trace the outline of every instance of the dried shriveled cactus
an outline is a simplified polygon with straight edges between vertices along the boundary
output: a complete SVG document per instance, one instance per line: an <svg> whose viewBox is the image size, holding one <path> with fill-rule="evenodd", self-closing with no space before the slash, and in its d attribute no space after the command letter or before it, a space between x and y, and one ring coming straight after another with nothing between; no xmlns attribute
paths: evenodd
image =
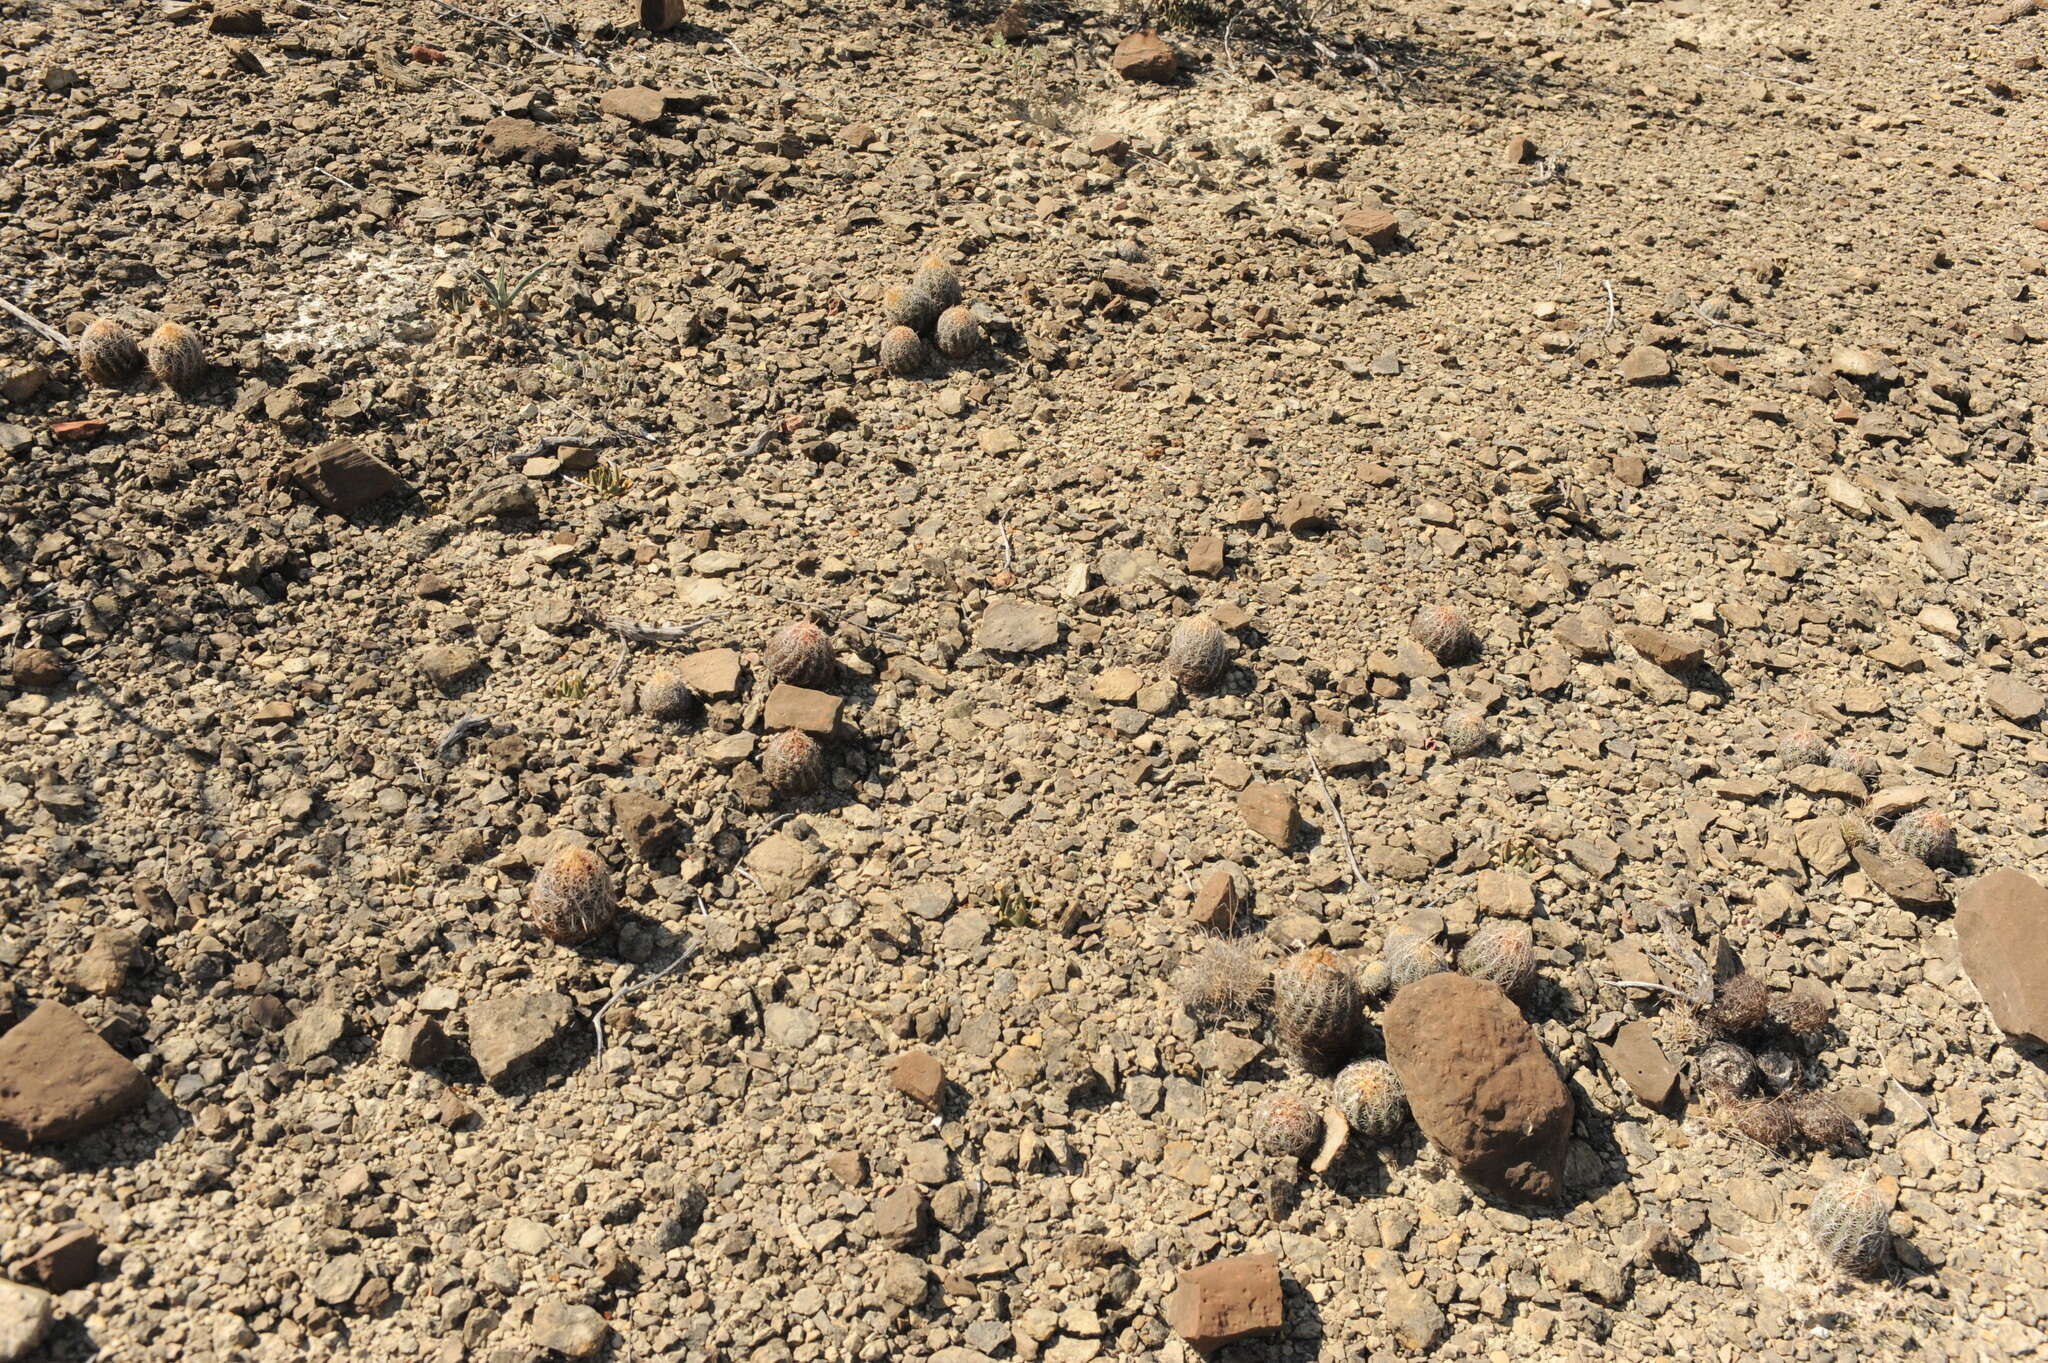
<svg viewBox="0 0 2048 1363"><path fill-rule="evenodd" d="M1254 1110L1252 1124L1255 1142L1262 1151L1279 1157L1302 1159L1314 1154L1322 1139L1324 1124L1320 1113L1295 1091L1277 1088L1261 1100Z"/></svg>
<svg viewBox="0 0 2048 1363"><path fill-rule="evenodd" d="M936 346L942 354L956 361L969 359L979 352L985 340L982 326L969 307L957 305L947 309L938 316L936 327Z"/></svg>
<svg viewBox="0 0 2048 1363"><path fill-rule="evenodd" d="M608 928L617 918L618 904L607 867L595 854L581 847L564 847L549 857L531 884L527 902L529 918L543 935L563 945L580 945Z"/></svg>
<svg viewBox="0 0 2048 1363"><path fill-rule="evenodd" d="M1824 765L1829 761L1830 746L1823 736L1811 729L1800 729L1787 734L1779 745L1778 755L1787 766Z"/></svg>
<svg viewBox="0 0 2048 1363"><path fill-rule="evenodd" d="M785 730L772 736L765 746L762 761L763 775L770 787L780 795L797 796L809 794L821 789L827 779L827 767L822 747L809 735L798 730Z"/></svg>
<svg viewBox="0 0 2048 1363"><path fill-rule="evenodd" d="M1958 848L1954 824L1946 815L1937 810L1919 809L1904 814L1893 827L1891 836L1894 844L1900 851L1930 867L1948 864L1956 858Z"/></svg>
<svg viewBox="0 0 2048 1363"><path fill-rule="evenodd" d="M1739 1097L1748 1094L1757 1082L1758 1072L1755 1058L1748 1050L1731 1042L1717 1041L1703 1048L1695 1058L1695 1070L1703 1085L1723 1094Z"/></svg>
<svg viewBox="0 0 2048 1363"><path fill-rule="evenodd" d="M1244 1014L1264 996L1272 983L1272 972L1248 939L1218 938L1207 941L1176 977L1176 987L1181 1002L1191 1013Z"/></svg>
<svg viewBox="0 0 2048 1363"><path fill-rule="evenodd" d="M1312 947L1293 955L1276 968L1273 975L1273 1021L1277 1046L1290 1060L1312 1073L1331 1075L1355 1057L1364 1039L1364 1019L1357 984L1333 951L1325 947Z"/></svg>
<svg viewBox="0 0 2048 1363"><path fill-rule="evenodd" d="M1807 1229L1816 1249L1825 1260L1840 1270L1871 1277L1883 1271L1891 1251L1889 1224L1893 1197L1875 1182L1848 1176L1829 1183L1818 1192L1807 1216Z"/></svg>
<svg viewBox="0 0 2048 1363"><path fill-rule="evenodd" d="M1469 660L1479 652L1480 640L1464 615L1449 604L1432 604L1420 608L1411 625L1411 636L1442 664L1449 665Z"/></svg>
<svg viewBox="0 0 2048 1363"><path fill-rule="evenodd" d="M1811 993L1788 991L1772 994L1769 1004L1770 1020L1792 1036L1811 1037L1823 1031L1828 1025L1830 1010L1825 1000Z"/></svg>
<svg viewBox="0 0 2048 1363"><path fill-rule="evenodd" d="M929 350L923 338L912 328L900 325L891 329L884 337L880 345L880 362L885 370L893 375L909 377L923 370L929 362Z"/></svg>
<svg viewBox="0 0 2048 1363"><path fill-rule="evenodd" d="M174 389L185 389L197 383L205 372L205 358L199 339L190 329L176 322L164 322L152 333L143 347L150 371L160 382Z"/></svg>
<svg viewBox="0 0 2048 1363"><path fill-rule="evenodd" d="M1207 615L1194 615L1181 620L1174 628L1167 651L1166 670L1181 687L1190 692L1203 692L1213 688L1222 677L1227 665L1229 653L1227 636L1218 624Z"/></svg>
<svg viewBox="0 0 2048 1363"><path fill-rule="evenodd" d="M1356 1137L1371 1143L1384 1143L1398 1132L1406 1118L1407 1110L1404 1091L1397 1075L1390 1065L1381 1060L1367 1059L1347 1065L1332 1082L1333 1096Z"/></svg>
<svg viewBox="0 0 2048 1363"><path fill-rule="evenodd" d="M1789 1146L1796 1136L1798 1129L1788 1105L1776 1099L1740 1099L1727 1112L1727 1125L1737 1133L1772 1150L1781 1150Z"/></svg>
<svg viewBox="0 0 2048 1363"><path fill-rule="evenodd" d="M1746 972L1738 972L1716 985L1713 1001L1701 1012L1706 1022L1723 1032L1740 1033L1753 1028L1765 1021L1768 1015L1769 993L1763 983Z"/></svg>
<svg viewBox="0 0 2048 1363"><path fill-rule="evenodd" d="M80 336L76 351L80 367L90 381L101 386L116 387L126 384L138 376L144 364L143 354L133 334L124 326L110 318L100 318L88 325Z"/></svg>
<svg viewBox="0 0 2048 1363"><path fill-rule="evenodd" d="M821 628L808 620L799 620L783 626L770 636L763 649L763 665L775 679L803 686L817 686L830 681L836 672L837 662L830 640Z"/></svg>
<svg viewBox="0 0 2048 1363"><path fill-rule="evenodd" d="M1458 957L1458 969L1462 974L1491 981L1511 996L1523 995L1536 978L1536 961L1533 933L1529 925L1518 920L1494 918L1481 925L1464 946Z"/></svg>

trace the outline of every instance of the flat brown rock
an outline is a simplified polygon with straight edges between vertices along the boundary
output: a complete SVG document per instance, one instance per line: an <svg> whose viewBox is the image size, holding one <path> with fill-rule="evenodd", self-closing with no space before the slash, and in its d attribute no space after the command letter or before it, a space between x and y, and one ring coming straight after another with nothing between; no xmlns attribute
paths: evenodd
<svg viewBox="0 0 2048 1363"><path fill-rule="evenodd" d="M146 1077L99 1036L76 1012L60 1004L46 1003L0 1038L0 1144L19 1149L38 1143L65 1140L91 1132L141 1105L152 1089Z"/></svg>
<svg viewBox="0 0 2048 1363"><path fill-rule="evenodd" d="M1621 639L1645 658L1668 671L1689 671L1701 667L1705 658L1704 646L1697 642L1667 631L1640 626L1627 626L1618 631Z"/></svg>
<svg viewBox="0 0 2048 1363"><path fill-rule="evenodd" d="M1192 1349L1205 1354L1237 1341L1279 1333L1284 1325L1284 1302L1277 1257L1270 1255L1245 1255L1216 1261L1181 1273L1175 1290L1167 1297L1163 1307L1166 1322Z"/></svg>
<svg viewBox="0 0 2048 1363"><path fill-rule="evenodd" d="M1975 878L1958 897L1955 924L1962 964L1998 1026L2007 1034L2048 1044L2048 887L2015 868L2001 868Z"/></svg>
<svg viewBox="0 0 2048 1363"><path fill-rule="evenodd" d="M891 1065L891 1084L901 1093L928 1110L939 1111L945 1081L943 1067L937 1058L927 1051L920 1050L899 1054Z"/></svg>
<svg viewBox="0 0 2048 1363"><path fill-rule="evenodd" d="M1238 799L1239 813L1252 830L1283 850L1291 849L1299 829L1299 818L1295 800L1281 785L1262 782L1247 786Z"/></svg>
<svg viewBox="0 0 2048 1363"><path fill-rule="evenodd" d="M674 670L690 690L709 699L729 698L738 694L742 665L740 654L731 648L717 648L699 651L686 656L674 664Z"/></svg>
<svg viewBox="0 0 2048 1363"><path fill-rule="evenodd" d="M489 121L480 132L480 149L491 160L538 165L551 162L565 164L574 162L581 156L578 144L570 138L524 119L501 116Z"/></svg>
<svg viewBox="0 0 2048 1363"><path fill-rule="evenodd" d="M1646 1106L1660 1109L1668 1105L1677 1090L1678 1072L1656 1041L1650 1025L1641 1019L1623 1025L1612 1044L1598 1047L1606 1067L1621 1078Z"/></svg>
<svg viewBox="0 0 2048 1363"><path fill-rule="evenodd" d="M294 463L288 471L289 480L326 509L344 516L404 488L404 482L390 466L352 440L335 440Z"/></svg>
<svg viewBox="0 0 2048 1363"><path fill-rule="evenodd" d="M1987 683L1984 690L1985 702L1989 708L2002 717L2016 724L2030 724L2040 716L2044 707L2043 697L2038 690L2008 673L1997 673Z"/></svg>
<svg viewBox="0 0 2048 1363"><path fill-rule="evenodd" d="M1178 56L1175 50L1156 33L1148 30L1130 34L1119 43L1111 57L1111 66L1121 78L1131 81L1162 83L1170 81L1178 74Z"/></svg>
<svg viewBox="0 0 2048 1363"><path fill-rule="evenodd" d="M1397 993L1383 1016L1387 1056L1402 1081L1418 1126L1471 1183L1520 1202L1549 1202L1559 1198L1574 1111L1573 1100L1533 1029L1506 995L1491 983L1446 971L1409 984Z"/></svg>
<svg viewBox="0 0 2048 1363"><path fill-rule="evenodd" d="M820 735L829 735L836 729L844 702L842 697L788 683L778 683L770 693L764 708L763 723L768 730L797 729Z"/></svg>

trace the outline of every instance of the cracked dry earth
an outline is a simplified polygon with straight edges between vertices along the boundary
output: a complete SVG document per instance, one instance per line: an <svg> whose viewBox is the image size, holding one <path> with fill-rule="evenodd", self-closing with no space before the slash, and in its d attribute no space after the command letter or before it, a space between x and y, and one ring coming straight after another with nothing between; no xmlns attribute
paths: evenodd
<svg viewBox="0 0 2048 1363"><path fill-rule="evenodd" d="M1984 974L2048 979L2048 937L1955 910L1994 871L2048 872L2042 437L2046 14L1935 0L1416 3L1158 19L1179 68L1167 82L1125 80L1112 56L1139 16L1078 8L691 4L681 27L651 35L617 4L0 1L0 279L27 322L0 339L0 1277L0 1359L995 1360L1382 1358L2036 1358L2048 1301L2048 1107L2041 1054ZM1306 1162L1265 1153L1253 1116L1276 1091L1325 1102L1259 1015L1193 1008L1175 978L1225 931L1259 971L1315 944L1369 975L1399 929L1457 949L1493 918L1529 923L1539 978L1519 1003L1572 1105L1558 1199L1517 1206L1474 1186L1416 1126ZM1686 1004L1666 992L1679 937L1824 1006L1827 1029L1791 1058L1854 1129L1823 1148L1758 1140L1713 1100ZM932 253L954 265L987 346L885 373L883 294ZM196 384L89 386L66 347L94 317L191 326L209 361ZM569 844L595 852L622 902L618 923L573 949L540 937L524 907L538 865ZM1805 1208L1838 1177L1870 1179L1892 1207L1880 1273L1842 1275L1808 1241ZM773 694L763 644L804 617L827 630L838 662L822 684ZM1228 669L1213 690L1171 680L1167 635L1198 611L1228 635ZM820 737L827 783L797 797L763 774L767 738L791 726ZM1257 1256L1235 1344L1190 1326L1185 1304ZM1417 607L1441 603L1472 622L1477 655L1445 667L1408 638ZM1958 850L1931 867L1889 849L1919 810L1945 815ZM625 642L607 619L682 629Z"/></svg>

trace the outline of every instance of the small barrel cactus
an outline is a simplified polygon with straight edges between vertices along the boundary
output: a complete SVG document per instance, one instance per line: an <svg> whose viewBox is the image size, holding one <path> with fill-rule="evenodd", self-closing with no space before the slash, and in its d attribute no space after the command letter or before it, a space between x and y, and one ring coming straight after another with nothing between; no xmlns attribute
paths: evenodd
<svg viewBox="0 0 2048 1363"><path fill-rule="evenodd" d="M929 363L929 350L923 338L911 327L900 325L890 330L884 337L880 346L880 360L884 369L891 374L905 377L915 375Z"/></svg>
<svg viewBox="0 0 2048 1363"><path fill-rule="evenodd" d="M1858 749L1838 747L1830 750L1828 761L1830 765L1867 781L1875 780L1883 774L1883 767L1876 758Z"/></svg>
<svg viewBox="0 0 2048 1363"><path fill-rule="evenodd" d="M765 669L777 680L804 686L817 686L830 680L836 671L837 660L829 639L821 628L808 620L799 620L784 626L772 634L762 650Z"/></svg>
<svg viewBox="0 0 2048 1363"><path fill-rule="evenodd" d="M1826 1000L1815 994L1803 992L1785 992L1772 995L1769 1002L1769 1016L1776 1025L1795 1036L1810 1037L1823 1031L1828 1024L1830 1011Z"/></svg>
<svg viewBox="0 0 2048 1363"><path fill-rule="evenodd" d="M1733 1043L1723 1041L1710 1044L1701 1050L1693 1063L1702 1085L1728 1095L1742 1096L1750 1091L1757 1079L1757 1062L1748 1050Z"/></svg>
<svg viewBox="0 0 2048 1363"><path fill-rule="evenodd" d="M1222 678L1228 659L1228 642L1225 633L1215 621L1205 614L1186 617L1175 626L1169 642L1165 669L1181 687L1190 692L1202 692L1210 689Z"/></svg>
<svg viewBox="0 0 2048 1363"><path fill-rule="evenodd" d="M561 848L546 861L532 883L528 897L528 913L536 928L546 937L565 946L584 943L611 925L617 917L618 904L607 868L597 856L586 849L574 846Z"/></svg>
<svg viewBox="0 0 2048 1363"><path fill-rule="evenodd" d="M203 375L205 368L204 354L197 336L188 328L176 322L164 322L152 333L144 347L149 369L160 382L174 389L184 389L196 383Z"/></svg>
<svg viewBox="0 0 2048 1363"><path fill-rule="evenodd" d="M1828 762L1830 754L1829 743L1817 732L1810 729L1798 729L1785 736L1779 745L1778 754L1786 766L1824 765Z"/></svg>
<svg viewBox="0 0 2048 1363"><path fill-rule="evenodd" d="M1891 1249L1889 1226L1893 1198L1875 1182L1848 1176L1824 1186L1816 1196L1807 1216L1807 1229L1819 1254L1836 1268L1859 1275L1874 1275L1883 1270Z"/></svg>
<svg viewBox="0 0 2048 1363"><path fill-rule="evenodd" d="M1467 942L1458 958L1458 969L1462 974L1492 982L1510 996L1522 995L1536 979L1536 961L1533 933L1528 924L1516 920L1495 918L1481 925Z"/></svg>
<svg viewBox="0 0 2048 1363"><path fill-rule="evenodd" d="M952 308L962 300L962 286L958 273L952 265L936 255L928 255L920 263L913 276L912 287L936 300L941 309Z"/></svg>
<svg viewBox="0 0 2048 1363"><path fill-rule="evenodd" d="M1396 1072L1383 1060L1367 1059L1349 1064L1337 1075L1332 1084L1335 1101L1356 1136L1367 1143L1383 1143L1398 1132L1406 1117L1405 1093Z"/></svg>
<svg viewBox="0 0 2048 1363"><path fill-rule="evenodd" d="M893 326L907 327L921 334L930 331L943 310L939 301L928 293L909 285L897 285L885 289L882 297L883 311L887 321Z"/></svg>
<svg viewBox="0 0 2048 1363"><path fill-rule="evenodd" d="M1768 1016L1769 994L1762 982L1746 972L1739 972L1717 984L1713 1001L1703 1010L1706 1021L1722 1032L1739 1033L1758 1026Z"/></svg>
<svg viewBox="0 0 2048 1363"><path fill-rule="evenodd" d="M1475 710L1464 710L1448 716L1440 731L1440 738L1446 750L1455 757L1468 757L1482 752L1492 744L1494 736L1480 712Z"/></svg>
<svg viewBox="0 0 2048 1363"><path fill-rule="evenodd" d="M1957 855L1957 840L1953 822L1941 812L1928 809L1918 809L1909 812L1899 819L1892 829L1892 841L1899 851L1931 867L1951 862Z"/></svg>
<svg viewBox="0 0 2048 1363"><path fill-rule="evenodd" d="M1355 1057L1364 1039L1364 1017L1356 983L1333 951L1325 947L1311 947L1294 955L1275 968L1273 979L1273 1023L1278 1048L1292 1061L1312 1073L1331 1074Z"/></svg>
<svg viewBox="0 0 2048 1363"><path fill-rule="evenodd" d="M1276 1089L1260 1101L1254 1110L1252 1122L1254 1139L1259 1149L1271 1155L1286 1158L1304 1159L1315 1153L1322 1139L1324 1124L1321 1114L1300 1095L1288 1089Z"/></svg>
<svg viewBox="0 0 2048 1363"><path fill-rule="evenodd" d="M1462 613L1448 604L1433 604L1422 607L1415 616L1411 626L1411 636L1442 664L1449 665L1468 660L1479 652L1480 640Z"/></svg>
<svg viewBox="0 0 2048 1363"><path fill-rule="evenodd" d="M88 325L79 338L76 351L80 366L89 380L102 386L117 387L130 382L140 373L144 363L142 352L133 334L118 322L108 318L100 318Z"/></svg>
<svg viewBox="0 0 2048 1363"><path fill-rule="evenodd" d="M769 785L779 794L797 796L813 793L824 785L828 773L822 747L807 734L797 730L787 730L775 734L766 744L762 760L762 772Z"/></svg>
<svg viewBox="0 0 2048 1363"><path fill-rule="evenodd" d="M978 353L984 343L983 328L971 309L963 305L957 305L947 309L938 317L936 327L936 345L941 353L953 360L966 360Z"/></svg>
<svg viewBox="0 0 2048 1363"><path fill-rule="evenodd" d="M1218 938L1208 941L1180 971L1175 981L1180 1001L1191 1013L1243 1014L1265 995L1271 983L1271 973L1248 939Z"/></svg>
<svg viewBox="0 0 2048 1363"><path fill-rule="evenodd" d="M1405 930L1389 932L1384 949L1384 959L1387 967L1389 988L1396 993L1405 986L1433 974L1447 971L1450 967L1447 955L1436 942L1418 933Z"/></svg>
<svg viewBox="0 0 2048 1363"><path fill-rule="evenodd" d="M1387 994L1391 986L1390 972L1385 960L1374 960L1360 967L1354 977L1359 990L1365 998L1377 999Z"/></svg>
<svg viewBox="0 0 2048 1363"><path fill-rule="evenodd" d="M677 673L664 669L655 671L642 686L640 693L640 708L643 713L658 720L678 720L688 718L695 710L698 702L695 694Z"/></svg>

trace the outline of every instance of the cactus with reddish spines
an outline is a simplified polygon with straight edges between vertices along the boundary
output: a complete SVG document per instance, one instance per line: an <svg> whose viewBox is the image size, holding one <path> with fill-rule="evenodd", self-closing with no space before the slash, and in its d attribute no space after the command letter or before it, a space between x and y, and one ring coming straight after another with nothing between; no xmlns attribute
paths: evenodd
<svg viewBox="0 0 2048 1363"><path fill-rule="evenodd" d="M1800 729L1787 734L1781 742L1778 751L1780 759L1788 766L1824 765L1829 761L1830 745L1818 732L1810 729Z"/></svg>
<svg viewBox="0 0 2048 1363"><path fill-rule="evenodd" d="M1858 748L1836 747L1830 750L1828 758L1829 765L1854 775L1867 782L1878 779L1883 773L1882 764L1874 757Z"/></svg>
<svg viewBox="0 0 2048 1363"><path fill-rule="evenodd" d="M1893 1197L1874 1181L1846 1176L1827 1185L1818 1192L1807 1215L1807 1229L1816 1249L1834 1268L1869 1277L1883 1271L1891 1249L1889 1224Z"/></svg>
<svg viewBox="0 0 2048 1363"><path fill-rule="evenodd" d="M782 795L799 796L815 792L824 785L827 777L827 767L822 747L809 735L798 730L785 730L772 736L765 746L762 762L763 776L773 790Z"/></svg>
<svg viewBox="0 0 2048 1363"><path fill-rule="evenodd" d="M201 378L205 370L204 354L197 336L188 328L176 322L164 322L152 333L143 347L150 370L159 381L173 389L189 388Z"/></svg>
<svg viewBox="0 0 2048 1363"><path fill-rule="evenodd" d="M958 361L970 359L981 350L985 338L981 324L969 307L957 305L944 310L937 319L935 340L938 350L948 358Z"/></svg>
<svg viewBox="0 0 2048 1363"><path fill-rule="evenodd" d="M891 329L884 337L880 346L880 361L884 369L891 374L906 377L918 374L929 362L929 348L918 332L907 326L900 325Z"/></svg>
<svg viewBox="0 0 2048 1363"><path fill-rule="evenodd" d="M685 683L680 675L667 669L661 669L654 672L642 686L640 694L640 708L643 713L657 720L679 720L689 717L695 710L698 703L696 695Z"/></svg>
<svg viewBox="0 0 2048 1363"><path fill-rule="evenodd" d="M1296 1092L1288 1089L1276 1089L1265 1096L1254 1109L1252 1124L1254 1138L1258 1148L1268 1154L1284 1158L1304 1159L1315 1153L1322 1139L1324 1124L1321 1114Z"/></svg>
<svg viewBox="0 0 2048 1363"><path fill-rule="evenodd" d="M617 918L618 904L608 869L596 855L586 849L573 846L561 848L546 860L530 887L527 903L529 918L543 935L563 945L580 945L608 928Z"/></svg>
<svg viewBox="0 0 2048 1363"><path fill-rule="evenodd" d="M80 367L90 381L105 387L117 387L132 381L144 366L144 357L134 335L124 326L110 318L99 318L86 327L77 343L76 352Z"/></svg>
<svg viewBox="0 0 2048 1363"><path fill-rule="evenodd" d="M1458 957L1458 970L1465 975L1490 981L1511 997L1525 993L1536 977L1536 960L1533 933L1528 924L1516 920L1495 918L1481 925L1464 946Z"/></svg>
<svg viewBox="0 0 2048 1363"><path fill-rule="evenodd" d="M1385 1060L1367 1059L1348 1064L1332 1081L1333 1095L1354 1135L1367 1142L1377 1144L1389 1140L1403 1125L1407 1112L1405 1093L1397 1074Z"/></svg>
<svg viewBox="0 0 2048 1363"><path fill-rule="evenodd" d="M1364 1040L1364 1016L1356 983L1333 951L1326 947L1312 947L1295 954L1275 968L1273 979L1273 1022L1277 1046L1288 1059L1312 1073L1333 1074L1356 1055Z"/></svg>
<svg viewBox="0 0 2048 1363"><path fill-rule="evenodd" d="M1894 824L1891 835L1894 845L1903 853L1930 867L1946 864L1954 860L1958 849L1954 824L1944 813L1930 809L1916 809L1905 814Z"/></svg>
<svg viewBox="0 0 2048 1363"><path fill-rule="evenodd" d="M937 255L928 255L921 260L912 278L912 287L936 300L941 309L951 308L960 303L962 296L962 286L958 273L952 265Z"/></svg>
<svg viewBox="0 0 2048 1363"><path fill-rule="evenodd" d="M837 669L837 660L829 638L820 627L808 620L798 620L783 626L770 636L763 649L763 665L776 680L803 686L817 686L830 681Z"/></svg>
<svg viewBox="0 0 2048 1363"><path fill-rule="evenodd" d="M1424 606L1417 613L1411 625L1411 636L1440 663L1450 665L1468 660L1479 652L1480 640L1464 615L1453 606L1439 603Z"/></svg>
<svg viewBox="0 0 2048 1363"><path fill-rule="evenodd" d="M1224 674L1229 654L1227 637L1219 625L1207 615L1194 615L1179 621L1171 634L1166 657L1166 671L1181 687L1190 692L1204 692L1214 687Z"/></svg>

